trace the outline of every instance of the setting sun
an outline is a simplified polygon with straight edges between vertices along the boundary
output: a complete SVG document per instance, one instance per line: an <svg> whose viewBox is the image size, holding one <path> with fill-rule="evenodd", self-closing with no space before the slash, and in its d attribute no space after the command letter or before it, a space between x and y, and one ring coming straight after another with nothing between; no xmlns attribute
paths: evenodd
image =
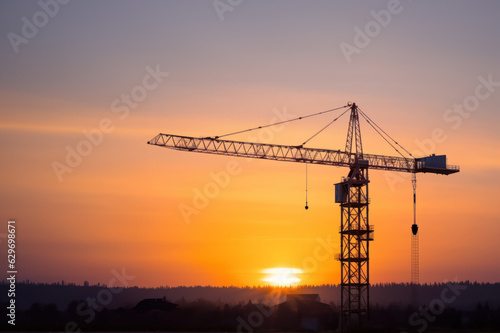
<svg viewBox="0 0 500 333"><path fill-rule="evenodd" d="M267 276L261 280L269 283L270 285L275 286L283 287L284 286L292 286L297 284L302 280L298 276L298 274L302 274L303 270L295 268L280 267L278 268L271 268L263 270L262 273L267 274Z"/></svg>

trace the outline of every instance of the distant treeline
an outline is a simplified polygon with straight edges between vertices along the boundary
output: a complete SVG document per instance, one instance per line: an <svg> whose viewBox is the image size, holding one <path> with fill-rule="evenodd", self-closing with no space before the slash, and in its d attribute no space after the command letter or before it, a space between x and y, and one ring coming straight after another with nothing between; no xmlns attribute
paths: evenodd
<svg viewBox="0 0 500 333"><path fill-rule="evenodd" d="M99 296L71 301L65 309L60 309L53 303L34 303L28 309L16 312L16 327L10 326L5 319L0 324L0 330L77 332L84 331L199 331L229 332L282 331L316 331L337 330L339 323L339 308L334 303L314 302L292 305L286 301L274 306L265 299L257 302L247 301L231 305L221 301L211 301L200 298L193 301L187 301L183 298L173 303L164 298L143 300L131 307L121 307L112 309L99 303L99 299L107 303L103 292ZM436 298L418 312L414 312L411 308L400 303L392 303L386 306L372 305L370 328L358 332L383 332L422 331L430 328L445 332L449 330L500 330L500 307L493 308L488 302L478 302L473 310L463 311L454 308L451 300L459 290L447 289L444 297Z"/></svg>
<svg viewBox="0 0 500 333"><path fill-rule="evenodd" d="M284 300L285 295L293 293L312 294L319 294L321 302L338 306L340 301L340 289L339 285L302 286L291 288L255 287L212 287L208 286L141 288L137 287L119 288L109 288L103 284L81 286L73 284L61 283L44 284L24 282L18 282L16 288L16 306L18 310L28 310L34 303L47 304L54 304L58 310L66 310L71 301L78 300L96 299L96 303L105 305L108 309L125 308L132 308L140 301L147 298L161 298L165 297L170 301L175 303L181 300L191 302L200 299L232 305L250 300L255 303L263 301L278 303ZM478 303L487 303L493 309L500 307L500 283L480 283L465 281L452 283L461 287L453 301L446 304L458 310L470 311L475 309ZM373 284L370 288L370 303L374 305L387 306L394 304L404 307L411 304L411 289L409 284L386 283L388 284ZM449 287L446 283L435 283L420 285L420 300L422 305L430 304L433 300L444 297L448 299L453 296L447 295ZM3 281L0 285L0 303L8 302L7 292L8 284ZM279 294L281 298L275 296Z"/></svg>

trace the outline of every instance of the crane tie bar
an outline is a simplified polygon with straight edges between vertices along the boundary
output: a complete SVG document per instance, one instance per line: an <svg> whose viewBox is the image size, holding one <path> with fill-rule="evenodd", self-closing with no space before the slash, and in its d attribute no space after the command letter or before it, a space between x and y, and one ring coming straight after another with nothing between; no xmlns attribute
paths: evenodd
<svg viewBox="0 0 500 333"><path fill-rule="evenodd" d="M334 119L329 123L321 129L308 139L300 145L300 147L304 146L307 143L312 139L322 132L324 130L330 126L332 124L346 113L350 109L347 109L340 115Z"/></svg>
<svg viewBox="0 0 500 333"><path fill-rule="evenodd" d="M383 133L391 140L397 145L405 151L409 156L413 157L414 156L389 135L379 126L367 115L360 109L358 107L358 110L363 117L364 117L368 124L370 124L378 134L384 138L389 144L392 147L402 156L406 158L403 154L390 143L376 128L377 128Z"/></svg>
<svg viewBox="0 0 500 333"><path fill-rule="evenodd" d="M215 136L214 139L217 139L232 135L234 135L251 131L265 128L282 124L298 120L300 120L311 117L335 111L341 109L349 107L348 105L328 110L308 115L295 118L275 123L267 125L260 126L248 129L235 132L218 136Z"/></svg>

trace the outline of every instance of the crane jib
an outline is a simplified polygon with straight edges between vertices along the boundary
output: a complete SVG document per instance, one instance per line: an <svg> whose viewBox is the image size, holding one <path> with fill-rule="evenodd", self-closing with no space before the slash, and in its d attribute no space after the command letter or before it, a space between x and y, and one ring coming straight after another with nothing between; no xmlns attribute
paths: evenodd
<svg viewBox="0 0 500 333"><path fill-rule="evenodd" d="M147 143L149 144L178 150L214 154L240 157L255 158L284 161L349 167L355 165L367 167L371 169L388 170L404 172L425 172L441 174L450 174L460 171L457 166L446 165L446 156L431 156L418 159L368 154L359 155L338 150L321 149L298 146L291 146L217 139L208 137L204 138L198 138L160 133Z"/></svg>

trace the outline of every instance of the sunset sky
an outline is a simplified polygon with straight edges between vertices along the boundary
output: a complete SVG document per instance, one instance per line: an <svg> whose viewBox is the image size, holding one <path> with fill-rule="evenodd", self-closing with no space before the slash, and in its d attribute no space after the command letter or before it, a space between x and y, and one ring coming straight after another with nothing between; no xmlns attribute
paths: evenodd
<svg viewBox="0 0 500 333"><path fill-rule="evenodd" d="M301 164L178 152L145 144L160 132L192 136L215 136L338 107L352 100L380 126L415 156L446 153L449 163L460 165L460 173L448 176L418 174L418 223L420 227L420 282L459 280L498 282L500 274L500 215L498 202L500 185L500 20L500 1L399 1L256 0L88 1L0 1L0 147L2 154L0 165L0 259L6 263L7 220L16 219L18 278L38 282L56 281L105 283L113 277L112 271L125 269L137 286L220 285L263 285L264 269L287 267L304 270L301 284L340 283L340 265L332 256L340 251L340 207L334 203L334 184L349 172L346 168L313 165L308 167L309 210L305 210L305 165ZM370 282L410 282L410 241L412 218L412 188L409 174L372 170L370 174L370 224L375 224L375 241L370 244ZM227 139L299 145L341 113L333 113L280 126L276 131L243 133ZM347 114L307 144L312 148L344 149L348 120ZM361 126L365 153L397 155L363 120ZM233 173L205 202L198 196L215 183L212 177L229 172ZM182 207L195 208L198 213L183 217Z"/></svg>

